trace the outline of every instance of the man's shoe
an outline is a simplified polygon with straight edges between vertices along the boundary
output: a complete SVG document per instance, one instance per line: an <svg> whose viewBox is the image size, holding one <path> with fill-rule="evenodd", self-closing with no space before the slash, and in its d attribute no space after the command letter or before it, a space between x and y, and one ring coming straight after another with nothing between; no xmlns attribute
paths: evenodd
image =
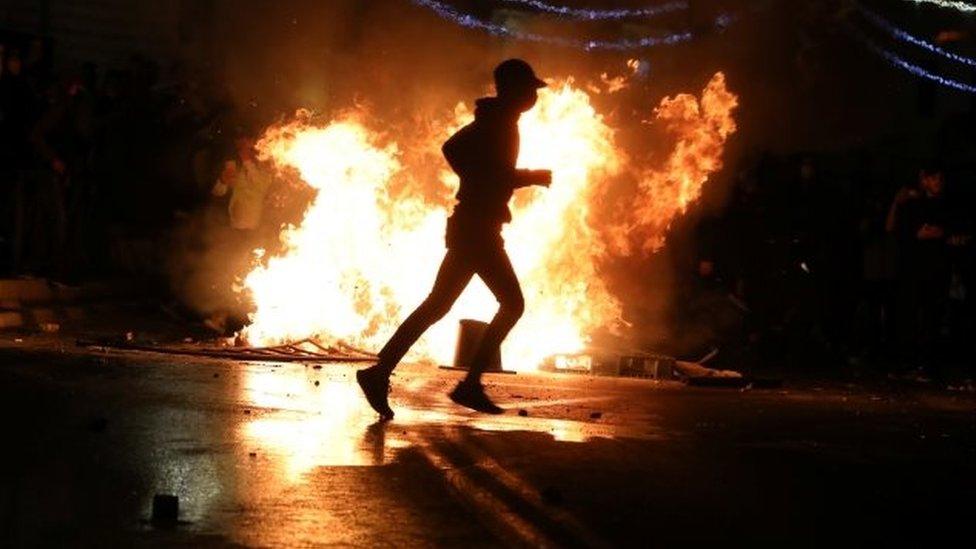
<svg viewBox="0 0 976 549"><path fill-rule="evenodd" d="M477 382L473 382L461 381L449 395L450 399L460 405L481 412L489 414L503 414L504 410L491 401L489 397L485 394L483 386Z"/></svg>
<svg viewBox="0 0 976 549"><path fill-rule="evenodd" d="M376 369L375 366L366 369L357 371L356 376L357 381L363 392L369 404L380 416L381 420L388 420L393 419L394 413L388 403L388 396L390 384L389 379L389 375Z"/></svg>

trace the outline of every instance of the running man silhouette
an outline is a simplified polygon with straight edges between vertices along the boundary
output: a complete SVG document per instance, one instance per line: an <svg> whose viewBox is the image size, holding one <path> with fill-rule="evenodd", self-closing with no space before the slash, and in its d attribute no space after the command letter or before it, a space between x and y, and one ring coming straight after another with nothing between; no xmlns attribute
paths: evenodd
<svg viewBox="0 0 976 549"><path fill-rule="evenodd" d="M476 100L475 120L455 133L444 145L442 150L450 166L460 178L457 203L446 227L446 253L429 296L403 323L380 352L377 364L357 372L357 380L372 408L384 419L392 419L394 413L387 402L391 373L409 349L430 326L445 316L475 274L481 278L499 302L499 309L486 330L474 355L467 375L449 395L454 402L478 411L495 414L504 412L484 392L481 376L507 335L524 312L524 299L501 236L502 225L512 220L508 204L516 188L537 185L548 187L551 182L551 171L515 169L519 148L518 120L522 113L532 108L537 100L537 89L546 85L523 59L508 59L494 69L496 96Z"/></svg>

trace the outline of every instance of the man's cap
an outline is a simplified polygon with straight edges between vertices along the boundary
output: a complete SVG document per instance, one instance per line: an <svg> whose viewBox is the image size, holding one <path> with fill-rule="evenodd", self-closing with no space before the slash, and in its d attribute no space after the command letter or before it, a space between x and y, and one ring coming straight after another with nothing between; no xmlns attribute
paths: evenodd
<svg viewBox="0 0 976 549"><path fill-rule="evenodd" d="M494 78L497 89L540 88L546 87L546 83L537 77L529 64L525 60L514 58L501 62L494 70Z"/></svg>

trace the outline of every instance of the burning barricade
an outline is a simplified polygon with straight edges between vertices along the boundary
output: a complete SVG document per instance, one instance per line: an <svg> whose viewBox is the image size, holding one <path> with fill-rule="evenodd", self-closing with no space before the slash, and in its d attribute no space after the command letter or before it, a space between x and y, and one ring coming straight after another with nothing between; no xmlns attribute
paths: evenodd
<svg viewBox="0 0 976 549"><path fill-rule="evenodd" d="M533 370L555 355L567 357L585 350L594 332L623 326L621 296L612 292L600 267L609 259L652 252L663 246L670 223L700 197L703 185L720 166L725 140L736 130L732 112L738 102L718 72L697 97L688 93L662 99L651 121L674 141L663 161L648 164L627 153L607 119L596 110L588 94L568 80L542 90L537 106L522 118L520 168L552 167L553 183L545 194L532 189L519 190L512 202L515 220L504 232L512 262L525 290L526 313L503 347L503 364L515 370ZM356 111L323 122L303 111L295 119L268 128L257 144L259 158L270 161L282 176L299 180L317 191L300 224L283 227L280 252L256 259L254 268L243 277L240 290L253 302L254 310L242 334L251 344L266 345L316 337L328 342L340 341L366 349L377 349L407 313L424 298L442 256L444 224L457 183L444 164L436 180L420 180L431 172L430 155L415 154L417 150L434 151L453 131L470 120L471 111L462 104L451 119L433 125L432 134L410 141L377 130L367 114ZM415 348L412 358L446 364L452 360L459 318L489 318L498 305L480 281L468 289L445 320L434 326ZM432 185L449 192L417 192Z"/></svg>

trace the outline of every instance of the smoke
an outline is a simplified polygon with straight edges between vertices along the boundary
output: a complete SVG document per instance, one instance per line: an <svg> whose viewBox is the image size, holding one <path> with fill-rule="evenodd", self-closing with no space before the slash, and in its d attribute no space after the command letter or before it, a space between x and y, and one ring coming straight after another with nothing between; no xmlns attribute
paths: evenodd
<svg viewBox="0 0 976 549"><path fill-rule="evenodd" d="M222 325L230 317L245 318L249 307L234 290L237 275L248 269L254 240L249 234L232 229L228 224L226 213L218 207L204 207L177 223L172 236L173 247L167 259L167 268L172 292L177 299L202 317L218 320Z"/></svg>

